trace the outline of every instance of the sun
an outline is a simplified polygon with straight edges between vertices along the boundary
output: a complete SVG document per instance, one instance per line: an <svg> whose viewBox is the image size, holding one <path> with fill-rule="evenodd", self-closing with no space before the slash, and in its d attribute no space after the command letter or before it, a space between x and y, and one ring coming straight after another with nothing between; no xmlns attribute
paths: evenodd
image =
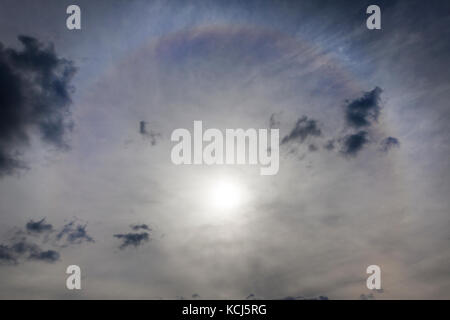
<svg viewBox="0 0 450 320"><path fill-rule="evenodd" d="M210 191L210 199L211 203L216 209L220 209L224 210L231 209L238 207L242 203L243 197L243 192L242 188L239 183L235 182L230 179L221 179L213 184Z"/></svg>

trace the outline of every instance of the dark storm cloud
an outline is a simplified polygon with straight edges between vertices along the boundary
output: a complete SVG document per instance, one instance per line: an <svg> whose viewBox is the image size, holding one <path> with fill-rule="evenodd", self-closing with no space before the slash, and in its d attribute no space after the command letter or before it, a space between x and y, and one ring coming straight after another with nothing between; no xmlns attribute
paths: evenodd
<svg viewBox="0 0 450 320"><path fill-rule="evenodd" d="M356 128L364 127L369 126L373 121L377 121L381 110L380 103L380 95L382 91L378 86L371 91L365 92L363 96L359 98L348 103L345 107L345 114L346 120L349 126Z"/></svg>
<svg viewBox="0 0 450 320"><path fill-rule="evenodd" d="M56 237L57 241L65 241L65 245L76 244L80 244L84 242L94 242L94 239L86 232L87 225L77 224L76 221L71 221L63 226L62 230L58 233Z"/></svg>
<svg viewBox="0 0 450 320"><path fill-rule="evenodd" d="M73 126L70 120L71 90L70 82L76 70L72 62L57 56L52 45L45 47L37 39L26 36L19 36L18 38L24 48L20 51L10 48L5 48L0 42L0 175L11 174L20 169L28 168L26 164L20 159L21 151L30 144L30 136L35 130L39 133L41 140L58 149L67 149L66 136Z"/></svg>
<svg viewBox="0 0 450 320"><path fill-rule="evenodd" d="M320 128L318 128L317 121L313 119L309 119L306 115L297 120L295 126L288 135L282 138L281 144L285 144L292 141L299 141L301 144L309 136L319 136L322 134Z"/></svg>
<svg viewBox="0 0 450 320"><path fill-rule="evenodd" d="M359 131L359 132L345 136L342 141L341 152L343 154L346 156L356 156L363 148L368 142L368 132L366 131Z"/></svg>
<svg viewBox="0 0 450 320"><path fill-rule="evenodd" d="M380 142L380 146L382 151L387 152L391 149L400 146L400 143L398 139L393 137L387 137Z"/></svg>
<svg viewBox="0 0 450 320"><path fill-rule="evenodd" d="M51 224L46 224L45 222L45 218L42 219L42 220L35 222L32 220L29 221L26 225L26 230L30 232L36 233L40 233L45 232L52 231L53 228Z"/></svg>

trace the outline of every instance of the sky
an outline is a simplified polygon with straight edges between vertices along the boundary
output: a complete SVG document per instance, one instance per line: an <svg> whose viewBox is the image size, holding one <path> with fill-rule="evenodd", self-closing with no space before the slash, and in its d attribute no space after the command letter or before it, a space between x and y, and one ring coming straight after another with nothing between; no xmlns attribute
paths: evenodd
<svg viewBox="0 0 450 320"><path fill-rule="evenodd" d="M136 1L81 1L1 0L0 11L0 299L450 299L449 203L450 181L449 145L450 123L450 3L446 1ZM280 166L277 175L261 176L257 165L173 165L171 133L178 128L193 130L193 121L202 120L204 128L231 129L237 128L280 129ZM82 290L67 290L65 268L74 264L81 267ZM76 3L81 9L81 30L66 29L66 7ZM366 8L373 3L381 7L381 30L368 30ZM380 265L382 289L371 291L366 286L368 265Z"/></svg>

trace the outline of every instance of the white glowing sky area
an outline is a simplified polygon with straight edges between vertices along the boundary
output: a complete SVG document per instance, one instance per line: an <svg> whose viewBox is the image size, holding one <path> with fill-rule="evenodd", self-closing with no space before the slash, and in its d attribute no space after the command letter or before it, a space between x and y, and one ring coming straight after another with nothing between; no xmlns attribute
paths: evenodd
<svg viewBox="0 0 450 320"><path fill-rule="evenodd" d="M215 208L219 210L228 210L236 208L243 202L243 192L242 187L239 183L228 178L224 178L212 184L210 192L210 197L211 205Z"/></svg>

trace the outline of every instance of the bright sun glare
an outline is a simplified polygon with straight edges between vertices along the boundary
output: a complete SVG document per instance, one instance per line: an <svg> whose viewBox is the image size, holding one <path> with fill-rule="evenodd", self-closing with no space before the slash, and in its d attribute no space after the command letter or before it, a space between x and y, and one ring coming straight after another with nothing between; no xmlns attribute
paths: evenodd
<svg viewBox="0 0 450 320"><path fill-rule="evenodd" d="M237 207L241 203L242 199L242 192L241 187L237 183L230 180L224 180L219 181L214 185L212 186L211 195L211 199L213 206L219 209L231 209Z"/></svg>

